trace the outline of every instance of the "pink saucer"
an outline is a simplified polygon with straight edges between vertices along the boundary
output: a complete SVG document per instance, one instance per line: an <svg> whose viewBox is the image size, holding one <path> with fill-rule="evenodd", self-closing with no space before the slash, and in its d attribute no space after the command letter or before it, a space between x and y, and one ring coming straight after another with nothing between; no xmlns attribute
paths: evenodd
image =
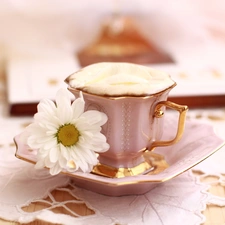
<svg viewBox="0 0 225 225"><path fill-rule="evenodd" d="M69 176L71 176L77 186L102 194L112 196L118 196L136 194L141 194L145 193L161 183L169 180L183 173L207 158L221 148L225 143L224 141L215 134L213 127L207 124L200 123L197 121L189 121L187 120L184 134L180 142L172 146L156 148L154 152L164 156L166 161L170 166L162 172L157 174L131 176L120 178L109 178L90 173L74 172L75 173L63 172L63 173ZM31 163L36 163L36 158L35 151L30 151L29 148L20 141L20 135L17 135L14 140L17 146L16 157ZM168 116L165 122L165 128L163 138L163 140L169 140L175 134L176 122Z"/></svg>

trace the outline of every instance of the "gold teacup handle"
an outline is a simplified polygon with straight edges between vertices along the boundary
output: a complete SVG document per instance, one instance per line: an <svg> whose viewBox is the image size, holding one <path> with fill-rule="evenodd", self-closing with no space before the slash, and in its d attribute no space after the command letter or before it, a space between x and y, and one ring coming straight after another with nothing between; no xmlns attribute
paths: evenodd
<svg viewBox="0 0 225 225"><path fill-rule="evenodd" d="M152 143L150 151L151 149L152 151L155 147L164 146L168 146L177 143L181 138L183 134L184 130L186 117L186 113L188 109L188 106L182 105L177 104L169 101L162 101L158 103L157 104L155 108L154 117L159 118L160 118L164 115L164 111L160 109L164 106L175 110L179 112L179 117L178 124L177 133L174 139L167 141L156 141Z"/></svg>

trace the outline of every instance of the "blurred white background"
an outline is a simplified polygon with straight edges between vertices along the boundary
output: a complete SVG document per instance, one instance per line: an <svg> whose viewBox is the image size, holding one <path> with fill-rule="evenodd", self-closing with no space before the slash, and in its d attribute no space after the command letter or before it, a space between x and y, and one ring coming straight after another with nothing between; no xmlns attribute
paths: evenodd
<svg viewBox="0 0 225 225"><path fill-rule="evenodd" d="M161 0L75 0L0 0L0 73L5 70L7 79L7 95L9 103L36 102L45 97L53 98L58 88L64 85L64 79L79 68L75 53L95 40L100 33L103 23L114 14L118 13L122 16L128 16L132 18L143 35L157 46L172 56L177 65L187 68L200 66L199 76L195 76L196 71L188 73L189 81L175 75L175 79L180 84L176 95L190 94L190 91L197 95L202 86L204 94L224 93L225 69L224 57L225 53L225 0L175 0L171 1ZM203 77L215 72L221 76L216 80L214 75L207 80ZM202 85L205 80L206 86ZM217 68L222 68L220 72Z"/></svg>
<svg viewBox="0 0 225 225"><path fill-rule="evenodd" d="M1 57L9 57L15 54L55 54L62 51L69 52L73 52L90 43L99 33L102 22L114 12L118 12L122 15L126 15L131 16L138 25L141 31L150 39L165 50L173 53L176 49L180 49L179 53L173 54L180 54L185 51L185 55L192 55L190 47L199 48L206 47L211 48L215 45L224 45L225 39L225 1L221 0L176 0L172 1L160 0L156 1L142 0L78 0L8 0L0 0L0 46Z"/></svg>

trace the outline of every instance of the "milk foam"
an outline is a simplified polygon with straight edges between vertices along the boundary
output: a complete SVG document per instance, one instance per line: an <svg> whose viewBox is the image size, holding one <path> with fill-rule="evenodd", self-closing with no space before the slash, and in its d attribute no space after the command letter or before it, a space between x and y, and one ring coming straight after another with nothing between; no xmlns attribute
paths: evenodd
<svg viewBox="0 0 225 225"><path fill-rule="evenodd" d="M151 95L162 91L170 87L176 83L170 78L170 77L167 73L145 66L128 63L112 63L104 62L102 63L98 63L87 66L71 75L67 80L70 87L85 91L86 92L99 95L118 96L125 96L129 95L136 96Z"/></svg>

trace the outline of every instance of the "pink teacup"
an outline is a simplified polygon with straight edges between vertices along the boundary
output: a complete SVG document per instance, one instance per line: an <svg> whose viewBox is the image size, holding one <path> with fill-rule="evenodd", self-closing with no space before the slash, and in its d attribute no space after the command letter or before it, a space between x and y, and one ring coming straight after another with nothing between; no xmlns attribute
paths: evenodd
<svg viewBox="0 0 225 225"><path fill-rule="evenodd" d="M105 113L108 117L108 121L102 128L102 132L106 137L110 147L108 151L99 154L99 163L93 170L94 173L110 177L120 177L136 175L145 173L152 169L151 160L145 157L145 152L150 151L159 146L166 146L171 145L179 141L183 133L185 122L186 112L189 107L176 104L166 100L171 89L177 84L166 74L147 67L126 63L98 63L85 68L69 76L65 81L69 85L68 88L77 98L82 90L86 106L86 110L94 109ZM172 140L161 140L163 129L164 114L166 106L179 112L177 130L177 132ZM147 72L151 73L151 79L148 85ZM121 78L122 82L118 81L117 73L127 79ZM136 77L129 78L129 74L133 76L132 71L134 71ZM139 80L139 73L141 78L146 78L147 80ZM112 78L116 73L114 84ZM94 85L94 87L88 87L89 84ZM138 90L140 85L143 90ZM111 79L109 84L107 77ZM100 73L97 76L96 71Z"/></svg>

